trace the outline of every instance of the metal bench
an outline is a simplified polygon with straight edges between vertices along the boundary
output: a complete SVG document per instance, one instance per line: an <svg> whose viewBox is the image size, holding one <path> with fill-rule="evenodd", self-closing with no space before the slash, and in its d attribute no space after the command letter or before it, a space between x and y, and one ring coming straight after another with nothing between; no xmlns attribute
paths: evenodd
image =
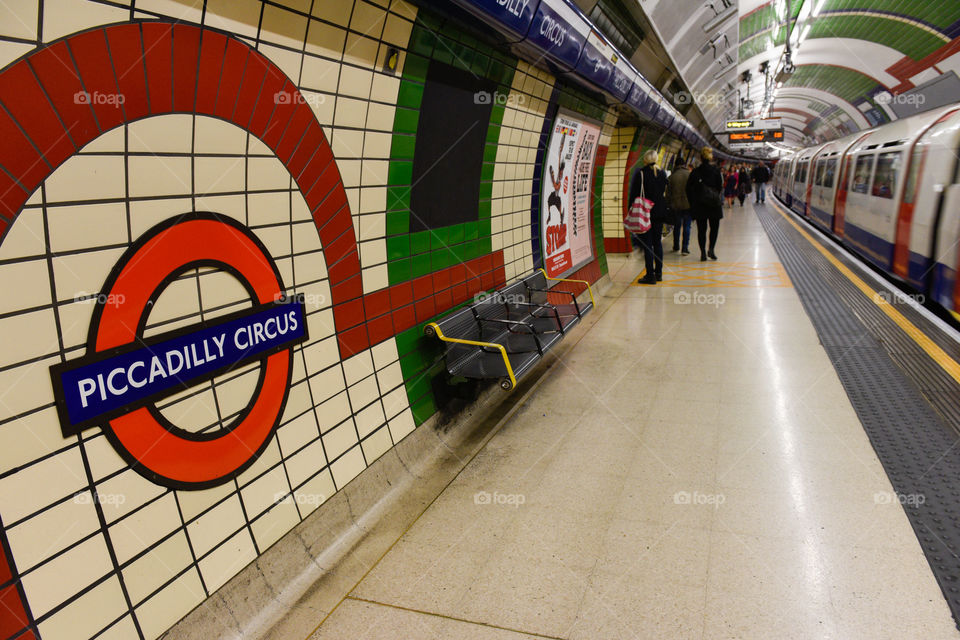
<svg viewBox="0 0 960 640"><path fill-rule="evenodd" d="M560 341L568 330L580 321L595 305L592 290L586 281L549 278L542 269L502 289L489 293L470 305L426 326L424 331L427 336L435 336L446 344L445 363L449 375L478 379L500 379L500 386L505 390L512 390L520 378L533 368L546 352ZM591 302L581 304L573 292L547 287L550 281L574 282L586 285ZM570 303L554 304L548 303L548 294L558 294L571 299Z"/></svg>

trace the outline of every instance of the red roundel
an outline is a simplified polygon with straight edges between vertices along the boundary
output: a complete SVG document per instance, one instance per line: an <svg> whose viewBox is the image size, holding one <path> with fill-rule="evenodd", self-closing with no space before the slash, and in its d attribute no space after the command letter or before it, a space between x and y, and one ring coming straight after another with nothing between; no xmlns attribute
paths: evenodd
<svg viewBox="0 0 960 640"><path fill-rule="evenodd" d="M231 219L210 214L193 214L162 223L148 232L124 254L108 279L100 298L119 302L108 305L98 304L91 325L87 353L99 353L138 341L142 337L148 314L157 296L172 279L187 270L201 266L216 266L227 270L240 279L251 296L254 305L269 303L282 297L284 289L280 276L266 250L250 231ZM217 485L232 478L252 463L267 445L279 421L285 404L292 367L292 347L264 357L261 361L261 377L250 404L230 426L211 437L202 437L170 426L151 404L110 420L104 426L107 436L120 454L143 475L157 483L176 488L202 488Z"/></svg>

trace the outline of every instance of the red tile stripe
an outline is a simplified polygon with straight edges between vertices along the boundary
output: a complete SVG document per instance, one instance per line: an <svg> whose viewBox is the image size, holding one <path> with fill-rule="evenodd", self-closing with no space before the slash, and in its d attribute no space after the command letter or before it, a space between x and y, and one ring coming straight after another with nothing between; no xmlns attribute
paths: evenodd
<svg viewBox="0 0 960 640"><path fill-rule="evenodd" d="M37 51L0 73L0 140L0 233L4 233L34 189L80 148L111 128L150 115L189 113L225 118L263 140L287 167L304 196L319 231L328 268L333 304L338 307L354 300L351 314L338 313L338 318L349 318L353 325L344 326L337 320L337 331L350 330L341 343L343 357L369 346L370 338L384 339L387 324L379 313L374 331L367 330L356 238L342 181L330 148L321 127L294 84L274 64L240 40L190 25L151 22L114 25L74 34ZM437 303L415 300L421 313ZM76 99L83 92L92 97L89 101ZM409 327L404 312L399 326Z"/></svg>
<svg viewBox="0 0 960 640"><path fill-rule="evenodd" d="M395 285L334 306L334 314L336 327L351 327L338 333L340 350L344 357L348 357L453 308L481 292L506 284L503 251L496 252L415 279L411 281Z"/></svg>
<svg viewBox="0 0 960 640"><path fill-rule="evenodd" d="M914 88L914 84L909 79L945 59L960 52L960 38L955 38L950 42L945 44L932 53L920 60L914 60L907 55L887 69L886 72L900 80L900 84L891 88L891 92L895 95Z"/></svg>

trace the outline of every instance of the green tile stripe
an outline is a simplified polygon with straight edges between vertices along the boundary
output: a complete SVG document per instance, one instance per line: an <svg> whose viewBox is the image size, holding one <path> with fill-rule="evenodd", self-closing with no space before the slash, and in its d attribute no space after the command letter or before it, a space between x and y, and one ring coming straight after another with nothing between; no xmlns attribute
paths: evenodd
<svg viewBox="0 0 960 640"><path fill-rule="evenodd" d="M916 60L922 59L945 44L943 40L917 26L875 15L861 15L831 16L827 13L814 21L807 38L845 38L858 39L873 42L893 49ZM768 34L747 41L739 47L739 60L747 60L765 51L768 45L774 39ZM786 31L782 29L774 42L777 47L784 44Z"/></svg>
<svg viewBox="0 0 960 640"><path fill-rule="evenodd" d="M877 81L869 76L851 69L821 65L805 65L799 67L790 79L784 83L784 87L815 88L833 94L850 103L861 98L866 97L867 93L877 87ZM886 118L885 112L880 113Z"/></svg>
<svg viewBox="0 0 960 640"><path fill-rule="evenodd" d="M605 166L600 164L596 169L592 195L593 201L593 218L595 257L600 267L602 275L608 273L608 268L607 261L603 239L602 200L602 190Z"/></svg>
<svg viewBox="0 0 960 640"><path fill-rule="evenodd" d="M486 135L477 220L426 231L410 233L410 192L419 116L430 61L436 60L495 82L500 95L509 95L518 60L497 51L436 16L421 10L412 29L398 95L389 168L386 222L388 279L391 286L492 253L492 189L504 104L494 104ZM415 422L418 426L437 411L432 390L433 378L444 373L443 352L436 340L423 337L423 328L428 320L398 334L396 338L405 387Z"/></svg>

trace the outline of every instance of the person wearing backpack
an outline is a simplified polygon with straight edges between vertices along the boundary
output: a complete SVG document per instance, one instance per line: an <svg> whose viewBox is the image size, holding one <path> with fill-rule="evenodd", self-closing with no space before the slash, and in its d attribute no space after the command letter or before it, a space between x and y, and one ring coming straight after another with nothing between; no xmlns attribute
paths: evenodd
<svg viewBox="0 0 960 640"><path fill-rule="evenodd" d="M665 172L656 165L657 152L651 149L643 154L643 166L634 171L631 179L628 203L632 203L643 194L643 197L653 203L650 213L650 229L640 234L633 234L634 242L638 243L644 254L646 273L637 283L644 284L655 284L662 279L662 263L663 253L661 236L666 204L664 193L667 187L667 177Z"/></svg>
<svg viewBox="0 0 960 640"><path fill-rule="evenodd" d="M724 179L719 168L713 162L713 150L705 146L701 151L701 163L691 172L686 189L693 219L697 222L698 241L701 254L701 261L716 260L715 249L718 236L720 221L723 217L723 197ZM709 226L709 246L707 246L707 234Z"/></svg>

